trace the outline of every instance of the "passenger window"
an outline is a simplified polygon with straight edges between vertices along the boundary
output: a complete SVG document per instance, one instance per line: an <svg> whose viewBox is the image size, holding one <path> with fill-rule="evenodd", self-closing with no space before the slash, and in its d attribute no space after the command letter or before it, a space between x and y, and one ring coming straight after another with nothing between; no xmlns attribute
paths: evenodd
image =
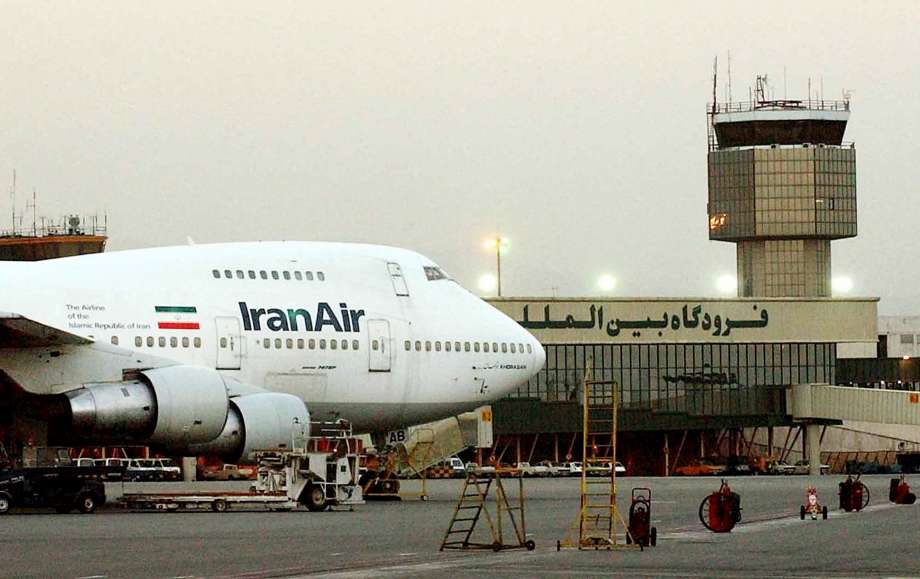
<svg viewBox="0 0 920 579"><path fill-rule="evenodd" d="M342 341L341 339L341 347L343 350L347 350L348 348L348 340L343 339Z"/></svg>
<svg viewBox="0 0 920 579"><path fill-rule="evenodd" d="M182 347L184 348L188 348L190 344L190 341L188 337L183 337L182 340Z"/></svg>
<svg viewBox="0 0 920 579"><path fill-rule="evenodd" d="M119 342L119 340L117 336L112 336L111 338L111 342L112 344L117 346Z"/></svg>
<svg viewBox="0 0 920 579"><path fill-rule="evenodd" d="M372 342L372 350L374 351L378 351L379 349L379 344L378 340L374 339Z"/></svg>
<svg viewBox="0 0 920 579"><path fill-rule="evenodd" d="M178 347L178 339L175 337L171 337L170 340L170 346L171 348L175 348Z"/></svg>
<svg viewBox="0 0 920 579"><path fill-rule="evenodd" d="M274 342L274 345L276 349L281 349L282 347L282 341L280 338L276 338Z"/></svg>
<svg viewBox="0 0 920 579"><path fill-rule="evenodd" d="M432 346L431 341L426 341L425 344L425 350L430 352L432 348Z"/></svg>
<svg viewBox="0 0 920 579"><path fill-rule="evenodd" d="M325 279L324 273L322 272L317 272L317 280L320 281L324 281Z"/></svg>
<svg viewBox="0 0 920 579"><path fill-rule="evenodd" d="M441 350L441 342L439 341L435 341L435 350L436 352L440 352Z"/></svg>
<svg viewBox="0 0 920 579"><path fill-rule="evenodd" d="M460 352L461 350L461 343L458 341L457 340L454 344L455 346L455 350L456 352Z"/></svg>
<svg viewBox="0 0 920 579"><path fill-rule="evenodd" d="M411 341L407 340L404 343L405 349L406 351L410 351L411 349Z"/></svg>
<svg viewBox="0 0 920 579"><path fill-rule="evenodd" d="M295 271L294 274L295 279L298 281L302 281L302 273L299 271Z"/></svg>
<svg viewBox="0 0 920 579"><path fill-rule="evenodd" d="M516 353L516 345L513 343L512 342L510 346L511 350L511 353Z"/></svg>
<svg viewBox="0 0 920 579"><path fill-rule="evenodd" d="M143 343L143 342L142 338L138 336L139 337L135 337L135 347L142 347Z"/></svg>
<svg viewBox="0 0 920 579"><path fill-rule="evenodd" d="M352 349L355 350L359 350L359 341L357 340L352 340Z"/></svg>
<svg viewBox="0 0 920 579"><path fill-rule="evenodd" d="M519 351L522 355L524 352L524 344L520 343L518 345Z"/></svg>
<svg viewBox="0 0 920 579"><path fill-rule="evenodd" d="M527 350L528 354L532 353L532 348L531 344L527 344Z"/></svg>
<svg viewBox="0 0 920 579"><path fill-rule="evenodd" d="M507 353L508 351L508 347L507 343L502 343L501 346L502 353Z"/></svg>
<svg viewBox="0 0 920 579"><path fill-rule="evenodd" d="M289 338L286 341L286 345L287 349L293 349L294 343L293 344L293 339Z"/></svg>
<svg viewBox="0 0 920 579"><path fill-rule="evenodd" d="M492 350L494 353L498 353L499 349L498 347L498 343L494 343L493 341L492 346Z"/></svg>
<svg viewBox="0 0 920 579"><path fill-rule="evenodd" d="M232 279L232 274L231 270L227 269L228 270L224 270L224 274L225 278L230 279Z"/></svg>
<svg viewBox="0 0 920 579"><path fill-rule="evenodd" d="M448 341L446 341L445 344L445 351L447 352L451 352L452 350L452 342Z"/></svg>
<svg viewBox="0 0 920 579"><path fill-rule="evenodd" d="M272 272L271 270L271 276L273 280L279 280L279 276L278 272L273 270Z"/></svg>
<svg viewBox="0 0 920 579"><path fill-rule="evenodd" d="M490 352L490 346L488 342L484 342L486 343L483 343L483 351L487 353Z"/></svg>
<svg viewBox="0 0 920 579"><path fill-rule="evenodd" d="M243 271L242 270L238 270L237 269L236 274L237 279L244 279L245 277L245 275Z"/></svg>
<svg viewBox="0 0 920 579"><path fill-rule="evenodd" d="M308 271L305 272L305 277L307 281L313 281L314 277L312 272Z"/></svg>
<svg viewBox="0 0 920 579"><path fill-rule="evenodd" d="M154 339L152 336L148 336L146 339L146 343L148 347L153 347L154 345Z"/></svg>
<svg viewBox="0 0 920 579"><path fill-rule="evenodd" d="M271 345L271 343L270 339L266 338L263 341L263 347L266 349L270 349Z"/></svg>
<svg viewBox="0 0 920 579"><path fill-rule="evenodd" d="M475 353L476 352L480 352L480 343L478 342L474 342L473 344Z"/></svg>
<svg viewBox="0 0 920 579"><path fill-rule="evenodd" d="M304 340L303 338L297 340L297 348L301 350L303 350L305 345Z"/></svg>
<svg viewBox="0 0 920 579"><path fill-rule="evenodd" d="M291 280L291 276L289 271L284 271L283 273L282 271L283 278L286 280Z"/></svg>
<svg viewBox="0 0 920 579"><path fill-rule="evenodd" d="M420 341L416 341L415 344L415 350L417 351L421 351L421 343Z"/></svg>
<svg viewBox="0 0 920 579"><path fill-rule="evenodd" d="M326 340L324 339L320 339L319 342L319 348L323 350L327 349L326 348Z"/></svg>
<svg viewBox="0 0 920 579"><path fill-rule="evenodd" d="M221 337L220 340L220 348L223 349L227 348L227 338L225 337Z"/></svg>
<svg viewBox="0 0 920 579"><path fill-rule="evenodd" d="M470 346L470 342L464 342L464 349L466 352L470 352L471 347Z"/></svg>
<svg viewBox="0 0 920 579"><path fill-rule="evenodd" d="M260 270L260 276L262 280L267 280L268 278L267 272L264 270Z"/></svg>
<svg viewBox="0 0 920 579"><path fill-rule="evenodd" d="M213 271L212 269L212 274L215 279L219 279L220 277L220 271L216 269L214 269Z"/></svg>
<svg viewBox="0 0 920 579"><path fill-rule="evenodd" d="M338 346L336 345L338 344L337 340L333 339L331 340L330 341L330 347L332 350L336 350Z"/></svg>
<svg viewBox="0 0 920 579"><path fill-rule="evenodd" d="M166 341L165 337L159 337L158 340L158 346L162 348L166 346Z"/></svg>
<svg viewBox="0 0 920 579"><path fill-rule="evenodd" d="M193 341L195 349L196 348L201 348L201 339L200 337L196 337Z"/></svg>

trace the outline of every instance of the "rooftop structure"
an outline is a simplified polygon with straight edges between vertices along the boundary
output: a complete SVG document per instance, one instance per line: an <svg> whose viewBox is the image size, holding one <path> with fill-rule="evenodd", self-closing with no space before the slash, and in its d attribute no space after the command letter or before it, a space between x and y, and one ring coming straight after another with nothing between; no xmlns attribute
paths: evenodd
<svg viewBox="0 0 920 579"><path fill-rule="evenodd" d="M43 221L40 225L36 223L30 228L22 228L0 231L0 261L38 261L48 259L103 252L107 239L107 217L100 219L95 216L90 218L73 215L64 218L58 223L50 223Z"/></svg>

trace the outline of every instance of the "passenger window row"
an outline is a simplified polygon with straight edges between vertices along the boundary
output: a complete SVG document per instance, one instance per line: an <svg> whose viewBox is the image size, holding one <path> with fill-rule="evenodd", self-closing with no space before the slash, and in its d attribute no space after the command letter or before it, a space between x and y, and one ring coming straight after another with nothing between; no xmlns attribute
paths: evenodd
<svg viewBox="0 0 920 579"><path fill-rule="evenodd" d="M519 343L477 342L443 341L423 341L415 340L414 345L415 351L422 351L423 347L426 352L434 351L437 352L462 352L507 353L510 351L512 354L525 352L525 344ZM406 351L411 351L414 343L410 340L405 340L404 347ZM532 344L526 344L526 353L532 353Z"/></svg>
<svg viewBox="0 0 920 579"><path fill-rule="evenodd" d="M325 274L321 271L294 271L258 270L243 270L239 269L235 270L227 269L222 270L212 269L212 276L216 279L234 279L243 280L248 278L250 280L284 280L288 281L292 280L301 281L325 281Z"/></svg>
<svg viewBox="0 0 920 579"><path fill-rule="evenodd" d="M313 338L306 340L302 338L295 339L289 338L285 339L277 338L273 340L265 337L260 343L266 349L297 349L301 350L308 349L313 350L317 349L324 350L328 349L333 350L359 350L360 344L358 340L351 340L343 339L339 340L333 339L315 339Z"/></svg>
<svg viewBox="0 0 920 579"><path fill-rule="evenodd" d="M156 338L149 336L145 338L140 336L134 336L134 346L138 348L144 347L145 343L148 348L158 347L163 348L167 347L174 348L187 348L192 347L197 348L201 348L202 342L200 337L195 337L191 339L188 336L180 338L175 336L168 339L163 336ZM116 346L120 345L118 336L111 336L111 343Z"/></svg>

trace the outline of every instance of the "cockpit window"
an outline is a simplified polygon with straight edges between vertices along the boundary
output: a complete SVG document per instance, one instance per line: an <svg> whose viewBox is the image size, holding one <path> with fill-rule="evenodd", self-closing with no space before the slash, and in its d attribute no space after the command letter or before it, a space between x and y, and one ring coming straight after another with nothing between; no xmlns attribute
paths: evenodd
<svg viewBox="0 0 920 579"><path fill-rule="evenodd" d="M424 266L424 270L428 281L433 281L450 279L449 278L446 273L438 267L432 266Z"/></svg>

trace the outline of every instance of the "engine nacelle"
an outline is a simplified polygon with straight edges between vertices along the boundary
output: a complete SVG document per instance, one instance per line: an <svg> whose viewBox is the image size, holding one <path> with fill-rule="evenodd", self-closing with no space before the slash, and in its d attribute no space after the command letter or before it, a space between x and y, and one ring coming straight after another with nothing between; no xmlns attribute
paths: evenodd
<svg viewBox="0 0 920 579"><path fill-rule="evenodd" d="M264 449L291 448L293 439L302 432L304 436L309 437L310 420L309 413L303 401L295 396L281 393L257 393L230 399L230 409L224 429L216 439L204 444L191 445L188 449L190 455L218 455L228 462L248 461L254 451Z"/></svg>
<svg viewBox="0 0 920 579"><path fill-rule="evenodd" d="M83 388L66 393L70 406L73 433L84 439L101 442L149 442L173 449L213 440L219 436L227 423L229 407L227 389L219 373L212 369L195 366L173 366L140 372L138 379L114 383L85 384Z"/></svg>

